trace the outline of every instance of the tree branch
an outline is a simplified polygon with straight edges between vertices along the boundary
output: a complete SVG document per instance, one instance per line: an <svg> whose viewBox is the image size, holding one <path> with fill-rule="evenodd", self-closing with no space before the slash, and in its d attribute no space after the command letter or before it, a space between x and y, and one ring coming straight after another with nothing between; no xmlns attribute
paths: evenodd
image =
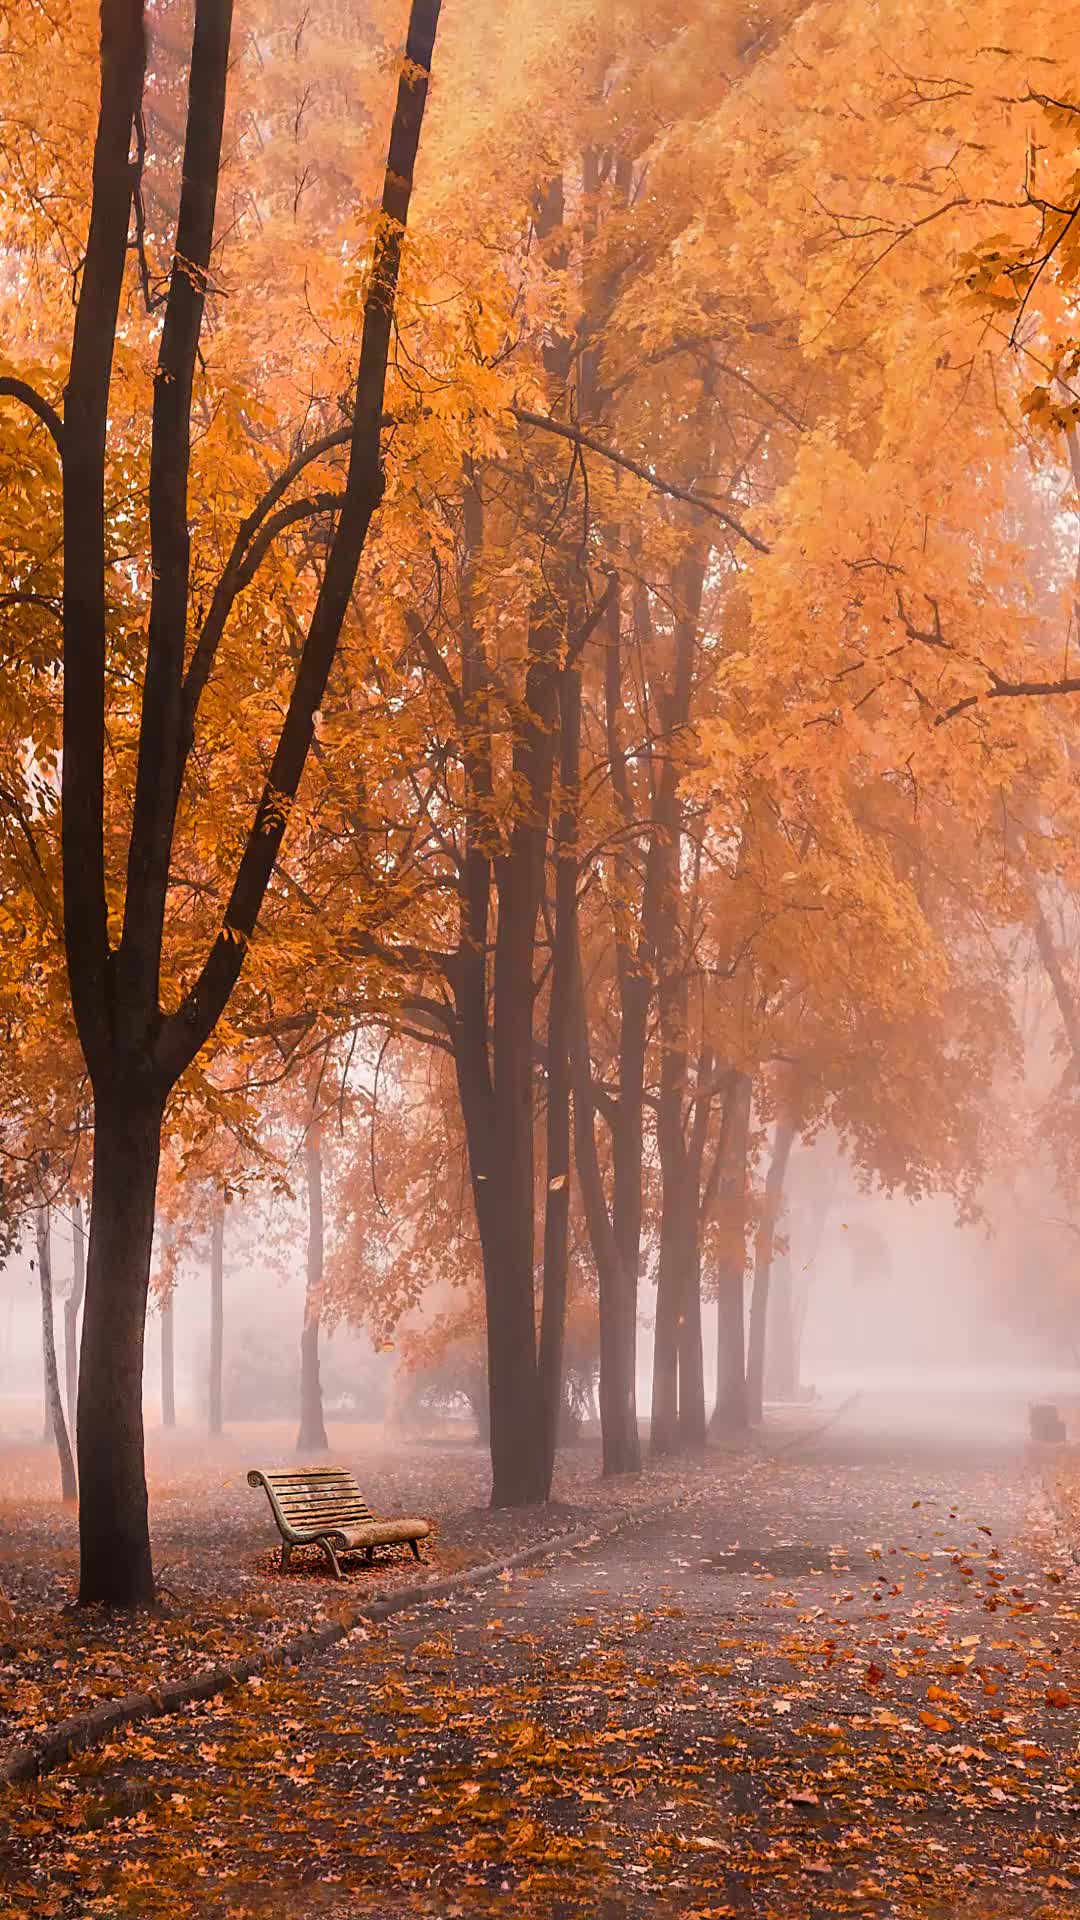
<svg viewBox="0 0 1080 1920"><path fill-rule="evenodd" d="M548 432L584 450L588 450L640 479L655 491L690 505L722 523L759 553L766 554L771 550L768 545L743 525L736 517L707 498L664 477L651 468L614 449L578 427L513 406L510 411L519 424Z"/></svg>
<svg viewBox="0 0 1080 1920"><path fill-rule="evenodd" d="M345 494L299 662L290 700L259 806L239 864L222 926L199 976L177 1012L163 1021L155 1049L165 1076L180 1074L209 1037L239 976L277 859L313 737L315 716L323 699L371 522L381 500L384 484L381 443L385 389L401 260L441 0L413 0L389 144L375 251L365 301Z"/></svg>
<svg viewBox="0 0 1080 1920"><path fill-rule="evenodd" d="M53 406L28 383L16 377L0 377L0 397L8 397L18 400L29 409L49 431L62 461L64 452L64 426L60 415Z"/></svg>

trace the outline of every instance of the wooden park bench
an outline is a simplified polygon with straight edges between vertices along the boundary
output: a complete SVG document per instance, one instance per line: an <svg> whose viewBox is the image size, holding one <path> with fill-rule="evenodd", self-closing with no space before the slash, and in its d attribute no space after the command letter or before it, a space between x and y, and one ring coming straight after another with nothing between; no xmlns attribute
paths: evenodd
<svg viewBox="0 0 1080 1920"><path fill-rule="evenodd" d="M420 1518L378 1519L371 1515L353 1475L345 1468L326 1467L273 1472L251 1469L246 1477L251 1488L264 1487L283 1542L281 1549L281 1571L287 1570L294 1546L318 1545L328 1559L335 1578L342 1579L339 1554L361 1552L372 1562L375 1547L409 1544L415 1558L420 1561L419 1541L430 1535L430 1523Z"/></svg>

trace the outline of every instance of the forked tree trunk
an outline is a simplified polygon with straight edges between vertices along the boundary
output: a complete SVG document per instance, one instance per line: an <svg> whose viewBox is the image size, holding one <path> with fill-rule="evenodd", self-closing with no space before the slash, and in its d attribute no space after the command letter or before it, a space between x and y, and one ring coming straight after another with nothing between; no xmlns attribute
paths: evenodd
<svg viewBox="0 0 1080 1920"><path fill-rule="evenodd" d="M64 1304L65 1396L69 1432L73 1433L76 1415L77 1375L78 1357L77 1349L78 1319L85 1291L85 1242L81 1199L75 1198L72 1209L73 1249L73 1282L71 1291Z"/></svg>
<svg viewBox="0 0 1080 1920"><path fill-rule="evenodd" d="M308 1235L306 1284L303 1329L301 1338L300 1411L297 1451L301 1453L327 1452L328 1439L325 1427L320 1372L319 1343L324 1292L324 1234L321 1135L319 1120L314 1118L309 1129L305 1150L305 1160L308 1202Z"/></svg>
<svg viewBox="0 0 1080 1920"><path fill-rule="evenodd" d="M776 1229L781 1210L784 1181L797 1129L790 1120L779 1120L776 1126L755 1250L755 1264L747 1361L747 1414L751 1424L760 1423L763 1412L764 1364L770 1281Z"/></svg>
<svg viewBox="0 0 1080 1920"><path fill-rule="evenodd" d="M81 1568L79 1603L133 1607L152 1604L154 1591L145 1477L142 1403L143 1351L163 1107L155 1094L144 1091L133 1077L119 1089L96 1093L92 1201L78 1391Z"/></svg>
<svg viewBox="0 0 1080 1920"><path fill-rule="evenodd" d="M223 1427L222 1375L223 1371L223 1262L225 1206L223 1197L216 1193L213 1203L210 1256L210 1315L208 1428L211 1436L220 1436Z"/></svg>
<svg viewBox="0 0 1080 1920"><path fill-rule="evenodd" d="M160 1307L161 1391L161 1403L162 1425L171 1431L176 1426L175 1398L174 1307L174 1291L170 1288Z"/></svg>
<svg viewBox="0 0 1080 1920"><path fill-rule="evenodd" d="M177 808L204 690L248 561L261 559L254 536L303 465L284 471L253 508L211 593L194 648L190 539L198 504L190 498L193 391L212 253L231 46L232 0L195 0L182 175L168 292L157 346L150 441L146 644L121 937L113 945L105 860L109 555L115 542L106 511L111 378L128 261L145 63L143 0L110 0L100 8L100 105L93 152L90 214L81 261L62 423L51 430L63 447L63 733L61 811L65 947L74 1018L95 1095L95 1166L78 1403L81 1571L79 1602L135 1606L153 1599L153 1582L143 1458L142 1363L162 1116L169 1091L209 1040L243 969L300 785L371 523L382 499L384 394L401 258L441 0L411 0L356 366L348 470L280 730L268 754L264 789L225 894L228 903L201 969L177 1009L161 1010L159 986Z"/></svg>
<svg viewBox="0 0 1080 1920"><path fill-rule="evenodd" d="M77 1498L77 1482L69 1437L61 1398L54 1332L51 1256L50 1215L47 1206L41 1205L36 1210L35 1222L42 1324L42 1342L44 1366L46 1404L51 1435L55 1441L60 1466L62 1497L65 1503L74 1503Z"/></svg>

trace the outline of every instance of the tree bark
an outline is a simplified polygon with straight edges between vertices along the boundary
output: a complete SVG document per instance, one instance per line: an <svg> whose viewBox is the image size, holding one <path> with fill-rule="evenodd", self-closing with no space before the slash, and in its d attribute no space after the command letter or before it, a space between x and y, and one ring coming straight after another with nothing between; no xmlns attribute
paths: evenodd
<svg viewBox="0 0 1080 1920"><path fill-rule="evenodd" d="M564 1349L568 1278L568 1245L570 1182L571 1106L570 1048L575 968L578 870L576 837L580 771L581 679L577 665L569 665L560 674L559 691L561 804L555 832L555 910L547 1043L547 1175L544 1230L542 1307L539 1360L544 1442L545 1497L549 1497L564 1401Z"/></svg>
<svg viewBox="0 0 1080 1920"><path fill-rule="evenodd" d="M51 1433L56 1445L60 1468L62 1496L65 1503L74 1503L77 1498L76 1474L61 1396L54 1333L50 1219L49 1208L43 1204L36 1209L35 1219L41 1314L46 1406Z"/></svg>
<svg viewBox="0 0 1080 1920"><path fill-rule="evenodd" d="M745 1295L748 1162L752 1084L749 1075L736 1073L731 1089L732 1113L718 1173L717 1371L716 1398L709 1429L711 1437L720 1438L743 1431L747 1425Z"/></svg>
<svg viewBox="0 0 1080 1920"><path fill-rule="evenodd" d="M223 1263L225 1206L223 1196L215 1193L212 1212L210 1256L210 1331L209 1356L208 1431L212 1437L221 1436L223 1425L222 1384L223 1360Z"/></svg>
<svg viewBox="0 0 1080 1920"><path fill-rule="evenodd" d="M329 1444L324 1419L319 1356L319 1343L324 1292L324 1233L321 1130L319 1119L314 1117L309 1128L305 1149L305 1160L308 1202L308 1234L305 1302L301 1346L300 1390L300 1419L296 1450L301 1453L327 1452Z"/></svg>
<svg viewBox="0 0 1080 1920"><path fill-rule="evenodd" d="M75 1431L78 1355L78 1318L85 1292L85 1268L86 1250L81 1199L75 1198L72 1209L73 1249L73 1281L71 1291L64 1304L65 1395L69 1433Z"/></svg>
<svg viewBox="0 0 1080 1920"><path fill-rule="evenodd" d="M782 1204L784 1182L797 1127L791 1119L783 1118L776 1122L772 1153L766 1179L761 1218L755 1243L755 1264L748 1349L746 1390L748 1419L753 1425L761 1422L763 1411L763 1379L770 1278L776 1230Z"/></svg>
<svg viewBox="0 0 1080 1920"><path fill-rule="evenodd" d="M78 1432L81 1566L79 1603L133 1607L152 1604L154 1591L145 1476L142 1404L143 1349L163 1106L161 1095L132 1077L115 1088L96 1088L92 1203L78 1389Z"/></svg>
<svg viewBox="0 0 1080 1920"><path fill-rule="evenodd" d="M162 1300L160 1310L161 1382L161 1403L162 1423L165 1428L171 1430L176 1427L175 1394L174 1315L173 1291Z"/></svg>

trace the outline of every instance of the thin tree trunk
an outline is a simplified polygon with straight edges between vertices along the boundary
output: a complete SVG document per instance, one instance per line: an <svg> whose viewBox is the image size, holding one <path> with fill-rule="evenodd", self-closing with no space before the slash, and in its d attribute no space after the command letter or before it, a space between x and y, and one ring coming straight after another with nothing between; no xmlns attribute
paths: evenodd
<svg viewBox="0 0 1080 1920"><path fill-rule="evenodd" d="M771 1283L766 1335L766 1354L765 1377L769 1399L786 1402L797 1400L799 1384L792 1273L790 1252L786 1252L777 1259Z"/></svg>
<svg viewBox="0 0 1080 1920"><path fill-rule="evenodd" d="M715 1403L709 1430L714 1439L742 1432L747 1425L745 1295L748 1162L752 1084L750 1076L738 1072L731 1088L732 1113L718 1173L717 1372Z"/></svg>
<svg viewBox="0 0 1080 1920"><path fill-rule="evenodd" d="M162 1423L166 1429L176 1429L175 1398L174 1321L174 1307L173 1292L171 1288L160 1305L161 1387L161 1401Z"/></svg>
<svg viewBox="0 0 1080 1920"><path fill-rule="evenodd" d="M681 1448L704 1448L707 1433L706 1422L701 1287L701 1259L697 1208L693 1207L688 1219L683 1275L682 1312L679 1325L679 1439Z"/></svg>
<svg viewBox="0 0 1080 1920"><path fill-rule="evenodd" d="M596 1139L591 1057L579 949L575 956L572 1068L575 1163L598 1281L600 1350L599 1399L603 1473L607 1475L640 1471L640 1445L636 1407L636 1283L625 1273L605 1192Z"/></svg>
<svg viewBox="0 0 1080 1920"><path fill-rule="evenodd" d="M329 1446L324 1419L319 1356L319 1343L324 1292L324 1227L322 1173L321 1126L316 1116L309 1127L305 1150L308 1208L307 1271L303 1328L301 1337L300 1416L297 1451L301 1453L327 1452Z"/></svg>
<svg viewBox="0 0 1080 1920"><path fill-rule="evenodd" d="M225 1208L223 1196L215 1193L212 1212L210 1256L210 1316L208 1428L211 1437L221 1436L223 1425L222 1384L223 1360L223 1265Z"/></svg>
<svg viewBox="0 0 1080 1920"><path fill-rule="evenodd" d="M154 1593L144 1462L142 1393L144 1335L163 1106L156 1096L129 1082L119 1089L96 1092L93 1183L78 1392L81 1572L78 1603L133 1607L152 1604Z"/></svg>
<svg viewBox="0 0 1080 1920"><path fill-rule="evenodd" d="M1080 1068L1080 1014L1074 994L1064 972L1051 929L1036 888L1032 887L1034 927L1037 949L1052 986L1075 1065Z"/></svg>
<svg viewBox="0 0 1080 1920"><path fill-rule="evenodd" d="M42 1323L42 1341L44 1364L46 1402L51 1433L56 1445L60 1468L62 1496L65 1503L74 1503L77 1498L76 1474L61 1396L54 1334L50 1218L49 1207L42 1205L36 1209L35 1222Z"/></svg>
<svg viewBox="0 0 1080 1920"><path fill-rule="evenodd" d="M763 1379L770 1278L777 1223L780 1215L784 1182L797 1128L794 1122L784 1118L776 1123L773 1148L766 1180L761 1219L756 1239L754 1276L747 1361L747 1414L751 1424L761 1423L763 1410Z"/></svg>
<svg viewBox="0 0 1080 1920"><path fill-rule="evenodd" d="M75 1198L72 1209L73 1247L73 1282L71 1292L64 1303L65 1395L69 1432L74 1432L76 1413L78 1352L78 1318L85 1291L85 1242L81 1199Z"/></svg>
<svg viewBox="0 0 1080 1920"><path fill-rule="evenodd" d="M545 1453L545 1496L549 1498L564 1397L564 1349L568 1278L568 1244L570 1180L571 1096L570 1049L575 967L578 867L576 846L581 724L581 680L578 668L564 667L559 683L561 804L555 835L555 916L547 1043L547 1179L545 1204L542 1307L539 1361Z"/></svg>

